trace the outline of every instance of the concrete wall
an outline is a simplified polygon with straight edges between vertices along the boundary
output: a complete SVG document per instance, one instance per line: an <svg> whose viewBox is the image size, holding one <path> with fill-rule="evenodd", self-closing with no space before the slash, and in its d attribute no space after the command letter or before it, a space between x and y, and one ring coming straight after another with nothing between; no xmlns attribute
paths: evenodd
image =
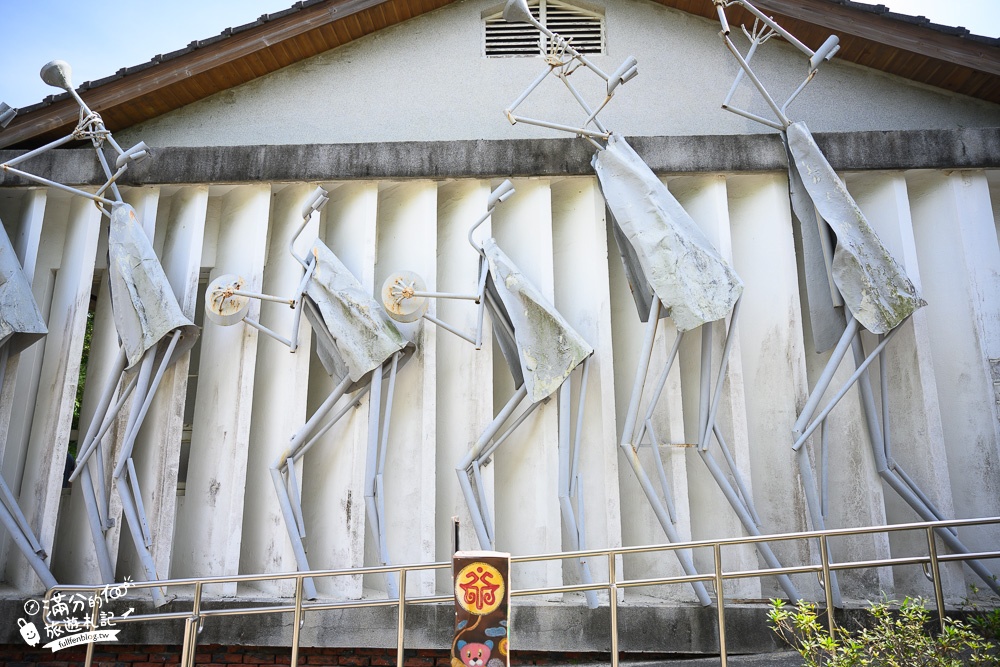
<svg viewBox="0 0 1000 667"><path fill-rule="evenodd" d="M889 378L896 458L939 505L957 517L996 515L1000 486L995 386L996 284L1000 260L994 214L994 172L854 172L846 182L932 304L908 322L893 344ZM176 368L188 381L163 394L156 428L145 431L137 450L158 569L163 577L288 570L294 568L274 494L260 470L330 390L329 379L307 345L295 354L248 328L206 326L193 354ZM665 182L732 259L746 286L720 421L753 494L766 533L810 528L791 445L791 425L826 358L814 354L801 300L785 176L780 173L690 175ZM594 548L662 542L665 538L616 448L642 335L593 177L517 179L518 194L492 219L492 232L595 349L581 458L587 546ZM96 217L59 191L8 188L0 192L0 218L13 239L27 226L44 222L35 275L36 296L51 324L49 338L23 353L5 380L4 395L33 410L13 411L4 433L3 469L64 582L94 582L97 574L74 488L59 506L61 464L70 440L71 394L91 284L96 323L83 406L86 415L100 384L99 369L114 348ZM489 343L479 352L447 333L419 323L405 329L421 351L400 371L387 466L388 545L393 562L430 562L450 553L450 517L466 515L452 467L512 390L508 369ZM472 289L477 259L463 233L483 204L490 180L463 180L324 182L333 199L315 228L373 293L390 271L418 269L431 288ZM287 218L311 184L257 184L129 188L130 200L155 200L156 244L165 264L184 278L178 287L190 312L209 277L231 271L282 294L296 281L285 276ZM368 403L364 402L307 454L301 472L309 549L318 568L350 567L376 563L361 499ZM561 549L555 461L558 410L554 401L538 410L489 467L500 547L521 555ZM743 534L697 457L685 453L697 411L690 408L699 377L696 347L684 347L655 416L681 537L710 538ZM917 520L917 516L877 479L852 392L831 422L831 528ZM901 555L920 548L915 541L832 541L834 558ZM842 578L846 597L870 598L897 585L888 574ZM38 591L38 583L17 551L5 548L5 578L18 592ZM320 587L321 594L355 598L381 594L382 581L345 581ZM678 570L672 560L628 558L624 572L631 577ZM520 574L536 586L575 580L575 570L552 567ZM120 574L138 576L127 539L107 538ZM437 314L465 327L474 322L471 303L439 304ZM974 576L955 567L946 568L946 595L960 599ZM908 592L930 593L929 584L913 569L897 568L896 581ZM779 594L766 582L733 588L729 595L750 598ZM971 529L962 536L975 549L1000 543L1000 535ZM780 559L791 564L816 558L804 544L800 549L776 548ZM412 592L447 591L446 579L411 579ZM687 601L689 588L625 594ZM263 322L285 332L282 308L261 308ZM755 554L733 552L729 566L754 567ZM662 359L673 339L668 326L653 358ZM797 581L807 595L820 595L811 577ZM281 587L247 594L288 595ZM474 543L466 524L462 543Z"/></svg>
<svg viewBox="0 0 1000 667"><path fill-rule="evenodd" d="M545 67L540 58L484 58L482 12L500 7L495 0L464 0L196 103L121 133L127 143L141 139L154 146L339 143L384 141L558 137L558 132L524 125L510 126L502 112ZM763 127L720 109L738 67L718 36L718 23L642 0L605 1L608 54L593 61L610 73L630 54L638 58L640 75L625 86L602 115L608 127L626 135L744 134L763 131ZM814 132L1000 126L1000 106L952 94L833 59L789 110L793 118L806 121ZM785 43L773 39L761 50L754 63L776 96L797 86L806 70L805 59ZM561 82L549 80L518 110L528 116L579 122L583 118ZM572 78L592 101L604 99L597 78L582 70ZM759 111L764 106L751 100L747 88L736 99ZM745 39L738 34L736 43L745 51Z"/></svg>

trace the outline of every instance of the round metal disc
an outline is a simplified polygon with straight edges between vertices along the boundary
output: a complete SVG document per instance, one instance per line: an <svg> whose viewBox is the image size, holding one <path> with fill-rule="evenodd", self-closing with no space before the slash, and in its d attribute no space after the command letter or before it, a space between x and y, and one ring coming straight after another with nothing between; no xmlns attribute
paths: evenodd
<svg viewBox="0 0 1000 667"><path fill-rule="evenodd" d="M390 317L397 321L405 323L414 322L421 318L427 310L429 304L426 297L412 295L413 292L426 291L426 286L422 278L416 273L409 271L401 271L390 275L383 284L381 292L383 305Z"/></svg>
<svg viewBox="0 0 1000 667"><path fill-rule="evenodd" d="M215 324L223 326L228 326L238 323L246 317L250 303L250 297L232 294L232 291L245 289L245 281L239 276L232 274L225 274L215 279L206 289L205 308L206 317Z"/></svg>

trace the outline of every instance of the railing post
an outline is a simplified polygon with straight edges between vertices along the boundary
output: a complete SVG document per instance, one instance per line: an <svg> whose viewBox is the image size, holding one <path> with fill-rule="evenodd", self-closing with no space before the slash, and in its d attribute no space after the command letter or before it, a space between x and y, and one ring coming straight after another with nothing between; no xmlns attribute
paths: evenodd
<svg viewBox="0 0 1000 667"><path fill-rule="evenodd" d="M608 555L609 577L609 599L610 615L611 637L611 667L618 667L619 663L618 609L617 598L617 578L616 555L612 551Z"/></svg>
<svg viewBox="0 0 1000 667"><path fill-rule="evenodd" d="M191 616L185 619L185 625L184 636L181 659L181 667L193 667L195 662L198 628L200 621L200 606L202 591L202 582L196 582L195 587L192 605L192 611Z"/></svg>
<svg viewBox="0 0 1000 667"><path fill-rule="evenodd" d="M929 552L935 598L939 619L939 625L941 633L945 633L945 605L944 601L936 543L933 528L928 527L926 530Z"/></svg>
<svg viewBox="0 0 1000 667"><path fill-rule="evenodd" d="M830 637L834 638L835 626L833 596L827 536L822 534L819 539L823 582L823 585Z"/></svg>
<svg viewBox="0 0 1000 667"><path fill-rule="evenodd" d="M302 599L304 587L304 577L300 575L296 577L295 598L295 608L293 618L293 635L291 657L291 667L297 667L298 656L302 621Z"/></svg>
<svg viewBox="0 0 1000 667"><path fill-rule="evenodd" d="M713 547L715 574L715 585L717 600L717 612L719 628L719 642L721 667L727 667L728 663L726 641L723 579L721 549L721 544L715 543Z"/></svg>
<svg viewBox="0 0 1000 667"><path fill-rule="evenodd" d="M95 602L91 613L90 626L90 632L96 632L100 606ZM84 665L87 667L91 667L93 662L94 646L94 642L88 642ZM99 595L98 591L95 588L94 593L95 598Z"/></svg>
<svg viewBox="0 0 1000 667"><path fill-rule="evenodd" d="M399 595L398 614L397 637L397 667L404 667L404 646L405 612L406 580L407 568L401 568L399 572Z"/></svg>

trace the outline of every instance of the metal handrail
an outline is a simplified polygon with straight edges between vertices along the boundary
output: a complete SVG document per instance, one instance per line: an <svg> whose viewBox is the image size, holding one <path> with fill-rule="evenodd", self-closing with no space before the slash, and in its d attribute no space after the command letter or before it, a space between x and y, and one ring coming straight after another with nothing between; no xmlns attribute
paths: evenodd
<svg viewBox="0 0 1000 667"><path fill-rule="evenodd" d="M609 593L611 637L611 666L618 667L619 655L618 618L618 591L626 588L684 584L698 581L713 584L715 588L721 666L727 667L724 582L728 579L759 578L781 574L815 573L822 578L826 609L833 610L830 575L831 571L919 564L929 566L940 627L944 631L945 605L939 564L974 559L1000 559L1000 550L958 554L938 554L934 531L971 526L1000 525L1000 517L992 517L791 533L606 549L596 549L512 557L512 564L583 558L602 557L608 560L608 582L520 589L511 588L511 596L518 597L601 590ZM397 606L397 667L404 665L405 604L450 603L452 595L406 596L406 583L408 573L451 568L450 561L425 564L351 568L275 574L245 575L177 579L131 584L136 589L194 586L191 610L131 615L108 619L117 624L183 620L185 624L181 661L182 667L192 667L199 630L206 618L266 614L294 614L291 665L297 666L301 626L306 612L381 606ZM755 543L818 539L820 547L820 563L814 564L724 572L722 548ZM828 545L831 538L918 530L926 533L928 555L866 560L831 562ZM714 566L712 573L636 579L619 579L617 561L622 556L698 548L712 549ZM307 601L303 595L303 579L387 573L397 573L399 580L399 598L340 601ZM295 593L292 603L221 609L202 609L205 585L295 580ZM44 609L49 609L50 598L59 593L100 593L105 586L77 585L59 585L46 592ZM85 667L92 666L94 646L91 642L87 649ZM96 605L90 620L92 631L97 629L97 609ZM826 613L830 632L835 628L834 613ZM45 618L48 625L59 625L67 621Z"/></svg>

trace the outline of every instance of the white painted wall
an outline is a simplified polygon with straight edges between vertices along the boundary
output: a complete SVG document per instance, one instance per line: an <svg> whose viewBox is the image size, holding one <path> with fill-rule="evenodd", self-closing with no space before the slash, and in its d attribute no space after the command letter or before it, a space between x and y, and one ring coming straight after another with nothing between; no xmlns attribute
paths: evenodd
<svg viewBox="0 0 1000 667"><path fill-rule="evenodd" d="M120 133L128 144L141 139L153 146L340 143L394 141L552 137L560 133L526 125L510 126L503 112L545 67L540 58L484 58L482 11L499 6L496 0L463 0L188 106ZM718 23L642 0L617 0L606 3L607 55L592 58L604 71L613 72L630 54L638 58L640 75L624 86L601 116L608 127L626 135L744 134L765 131L764 127L720 109L738 68L718 36ZM1000 124L1000 107L836 60L826 66L789 110L793 119L806 121L814 132L995 126ZM803 58L785 44L772 39L753 62L776 96L797 86L807 68ZM519 110L523 115L549 119L583 120L564 86L554 79L546 82ZM603 82L582 70L572 78L590 99L603 100Z"/></svg>

